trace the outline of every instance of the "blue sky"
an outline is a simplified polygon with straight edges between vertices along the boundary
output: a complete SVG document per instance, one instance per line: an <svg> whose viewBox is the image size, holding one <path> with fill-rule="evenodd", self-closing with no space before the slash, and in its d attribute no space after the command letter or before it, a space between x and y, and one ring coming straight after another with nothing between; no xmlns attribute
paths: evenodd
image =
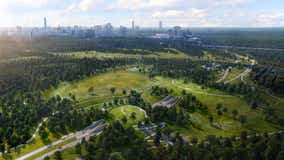
<svg viewBox="0 0 284 160"><path fill-rule="evenodd" d="M159 20L163 21L164 26L173 26L178 25L188 27L284 27L284 0L0 0L0 27L27 26L42 26L43 22L43 17L47 17L49 26L71 26L75 25L88 26L110 22L116 26L122 25L127 26L131 26L131 20L134 19L137 25L145 27L153 27L157 26Z"/></svg>

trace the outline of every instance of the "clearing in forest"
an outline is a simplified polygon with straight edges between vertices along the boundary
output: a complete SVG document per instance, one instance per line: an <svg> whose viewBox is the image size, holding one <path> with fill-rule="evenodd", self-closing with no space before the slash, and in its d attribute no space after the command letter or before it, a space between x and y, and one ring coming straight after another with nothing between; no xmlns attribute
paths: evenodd
<svg viewBox="0 0 284 160"><path fill-rule="evenodd" d="M147 116L146 112L142 109L138 107L129 105L125 105L125 106L118 107L111 110L110 113L115 121L116 120L117 120L122 122L122 124L131 125L137 124L139 121L143 121ZM123 118L124 117L128 120L125 122L123 122Z"/></svg>

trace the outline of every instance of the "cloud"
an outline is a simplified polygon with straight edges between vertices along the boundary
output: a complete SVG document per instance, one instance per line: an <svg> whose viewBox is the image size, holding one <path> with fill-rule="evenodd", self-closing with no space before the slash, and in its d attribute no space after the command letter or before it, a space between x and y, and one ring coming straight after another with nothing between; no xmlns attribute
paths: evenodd
<svg viewBox="0 0 284 160"><path fill-rule="evenodd" d="M179 2L183 1L181 0L118 0L116 3L110 6L111 9L125 9L130 10L143 9L147 9L164 8L173 7L180 4Z"/></svg>
<svg viewBox="0 0 284 160"><path fill-rule="evenodd" d="M38 8L42 7L46 5L51 1L49 0L1 0L0 3L0 8L2 9L6 9L11 8L16 6L27 7L34 8Z"/></svg>
<svg viewBox="0 0 284 160"><path fill-rule="evenodd" d="M80 3L79 1L78 8L83 11L88 11L92 10L97 7L97 5L101 3L102 2L104 1L101 0L82 0Z"/></svg>
<svg viewBox="0 0 284 160"><path fill-rule="evenodd" d="M212 2L214 4L212 5L219 6L234 6L241 5L245 4L250 3L255 0L216 0Z"/></svg>
<svg viewBox="0 0 284 160"><path fill-rule="evenodd" d="M161 11L157 12L154 12L152 16L156 18L163 18L176 17L180 16L185 14L185 13L184 11L174 10L167 10L169 11L159 12Z"/></svg>
<svg viewBox="0 0 284 160"><path fill-rule="evenodd" d="M201 9L192 8L190 9L185 11L181 10L172 10L162 11L154 12L152 15L153 17L158 18L201 18L207 16L207 10Z"/></svg>
<svg viewBox="0 0 284 160"><path fill-rule="evenodd" d="M268 27L275 26L284 26L284 11L276 11L272 12L264 12L256 15L254 19L255 23L253 23L257 26L264 26Z"/></svg>

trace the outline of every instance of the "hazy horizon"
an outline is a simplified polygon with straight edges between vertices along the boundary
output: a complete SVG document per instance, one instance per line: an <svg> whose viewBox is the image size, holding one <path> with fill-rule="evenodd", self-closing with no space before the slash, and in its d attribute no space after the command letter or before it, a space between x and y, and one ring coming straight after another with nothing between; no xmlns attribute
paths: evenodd
<svg viewBox="0 0 284 160"><path fill-rule="evenodd" d="M190 1L186 0L65 0L60 2L53 0L10 0L10 1L0 1L0 13L1 17L0 26L2 28L19 26L26 27L39 27L43 26L43 18L46 17L48 26L72 26L76 25L83 26L92 26L98 24L104 24L109 22L116 26L122 25L127 27L131 26L131 21L134 20L136 25L143 27L154 27L158 26L158 22L162 20L164 27L180 26L194 28L252 28L267 28L275 27L280 28L284 27L284 2L280 0L273 0L269 1L261 0L217 0L213 1L207 0L194 0Z"/></svg>

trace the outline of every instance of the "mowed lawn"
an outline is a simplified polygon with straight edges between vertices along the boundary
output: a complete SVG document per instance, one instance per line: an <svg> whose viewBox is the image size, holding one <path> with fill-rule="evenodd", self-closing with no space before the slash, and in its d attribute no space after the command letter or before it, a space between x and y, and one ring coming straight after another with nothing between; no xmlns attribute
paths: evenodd
<svg viewBox="0 0 284 160"><path fill-rule="evenodd" d="M113 120L118 121L120 121L123 125L122 118L125 117L127 118L127 123L124 125L130 126L136 124L140 121L143 121L147 116L145 112L137 107L129 105L124 105L126 106L122 106L112 109L110 112L110 113L112 116ZM135 116L135 118L133 117L132 116L133 113Z"/></svg>
<svg viewBox="0 0 284 160"><path fill-rule="evenodd" d="M142 91L147 88L151 87L151 82L147 75L138 72L134 72L122 70L116 71L111 71L100 75L87 78L83 80L77 81L70 83L66 82L62 82L57 88L52 88L44 92L44 96L49 97L59 95L62 97L68 97L70 93L76 96L77 100L81 100L100 97L125 96L124 95L122 90L126 90L127 94L128 94L130 90L134 89L135 90ZM115 88L115 92L113 95L110 88Z"/></svg>
<svg viewBox="0 0 284 160"><path fill-rule="evenodd" d="M204 114L194 113L190 115L190 121L195 125L184 128L175 126L171 126L171 128L176 130L189 137L199 136L204 137L211 134L222 136L239 135L242 130L245 130L261 132L272 132L280 129L279 127L265 121L263 113L259 110L255 110L251 109L250 105L240 96L234 95L230 95L222 91L210 88L206 88L202 89L200 85L191 82L188 84L184 84L182 80L176 80L169 78L160 77L156 77L156 83L163 87L167 87L169 89L173 89L176 95L180 95L183 89L197 97L202 103L208 107L208 111L213 115L214 119L214 125L211 125L207 115ZM232 112L235 108L238 112L238 115L245 115L247 118L247 123L242 125L238 120L233 119ZM224 104L224 106L229 110L221 116L217 115L216 107L218 103Z"/></svg>
<svg viewBox="0 0 284 160"><path fill-rule="evenodd" d="M81 52L76 52L58 53L50 53L53 55L69 56L73 58L102 58L100 59L107 58L141 58L141 56L149 58L168 58L179 59L192 58L191 56L175 49L170 48L169 51L170 52L154 52L151 54L146 54L142 55L138 54L134 54L116 53L110 53L93 51ZM171 53L174 52L176 53Z"/></svg>
<svg viewBox="0 0 284 160"><path fill-rule="evenodd" d="M227 76L224 81L224 82L230 80L234 78L246 70L246 68L242 68L235 67L231 68ZM234 83L241 81L240 80L240 78L237 79L231 82Z"/></svg>

